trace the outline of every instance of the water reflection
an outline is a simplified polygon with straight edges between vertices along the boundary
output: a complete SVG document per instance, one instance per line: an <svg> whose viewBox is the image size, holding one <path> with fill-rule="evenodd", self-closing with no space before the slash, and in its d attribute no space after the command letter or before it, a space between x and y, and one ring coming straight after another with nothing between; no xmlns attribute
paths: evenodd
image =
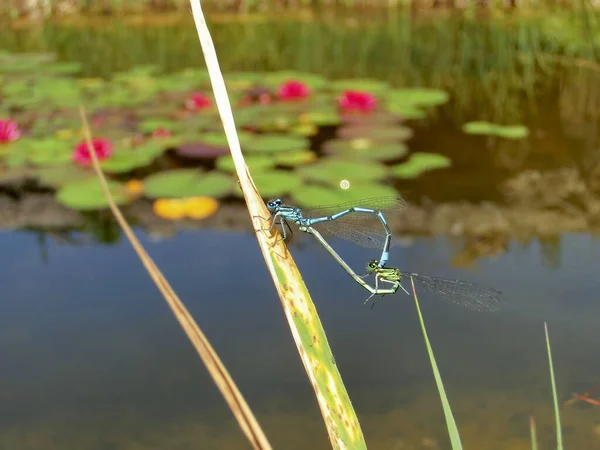
<svg viewBox="0 0 600 450"><path fill-rule="evenodd" d="M4 365L0 375L0 423L3 445L14 450L46 448L127 449L244 448L248 447L197 356L127 243L121 242L108 246L90 242L76 247L47 240L48 263L41 260L36 235L21 233L1 234L3 301L0 305L0 354ZM422 307L429 333L466 447L492 449L527 448L527 416L535 414L543 441L552 441L552 407L543 337L543 320L549 323L560 399L598 384L600 369L593 356L597 340L596 272L600 243L586 235L564 235L554 251L556 266L541 264L545 250L537 242L526 246L511 243L506 254L479 262L473 271L449 267L458 243L442 239L416 239L412 245L397 249L391 264L418 272L485 283L503 290L507 301L503 311L491 314L474 313L422 293ZM258 416L274 447L287 449L328 448L327 438L311 388L306 378L278 300L254 238L247 233L183 232L175 239L156 242L139 233L143 243L212 342ZM316 303L338 365L360 419L371 449L447 448L442 414L411 299L403 294L378 300L374 309L361 308L365 295L318 245L302 236L292 251ZM562 412L569 448L600 448L594 429L594 411L576 404ZM363 266L371 254L335 239L332 243L354 267Z"/></svg>

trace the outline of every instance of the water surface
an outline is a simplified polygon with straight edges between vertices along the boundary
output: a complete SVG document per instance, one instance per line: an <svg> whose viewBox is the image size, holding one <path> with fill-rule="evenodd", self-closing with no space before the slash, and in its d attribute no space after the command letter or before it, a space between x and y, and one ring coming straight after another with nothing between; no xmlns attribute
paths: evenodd
<svg viewBox="0 0 600 450"><path fill-rule="evenodd" d="M129 449L246 448L247 444L196 354L127 242L109 246L91 243L76 247L48 242L46 263L42 261L37 239L31 234L13 232L0 235L3 301L0 305L0 354L4 363L0 376L0 448L20 450L43 448ZM596 267L600 259L600 243L587 235L564 235L555 250L554 266L542 263L547 257L537 242L524 247L513 243L508 252L497 258L479 261L475 271L452 268L450 262L458 243L442 239L418 239L395 253L390 263L419 272L480 282L503 289L506 301L503 311L489 314L471 312L422 292L422 310L466 448L526 448L528 416L535 413L543 440L552 439L552 407L542 322L549 323L560 398L565 401L572 391L583 391L598 383L599 364L593 357L597 339ZM253 236L248 233L182 232L174 239L158 241L139 235L220 355L277 449L328 448L328 441L314 396L300 361L274 289ZM379 299L373 309L361 307L366 294L306 235L292 251L319 311L338 365L371 449L427 448L432 441L447 449L444 422L412 301L404 293ZM571 448L600 449L592 410L575 404L562 412L567 444ZM355 267L365 260L365 250L334 240L333 244Z"/></svg>

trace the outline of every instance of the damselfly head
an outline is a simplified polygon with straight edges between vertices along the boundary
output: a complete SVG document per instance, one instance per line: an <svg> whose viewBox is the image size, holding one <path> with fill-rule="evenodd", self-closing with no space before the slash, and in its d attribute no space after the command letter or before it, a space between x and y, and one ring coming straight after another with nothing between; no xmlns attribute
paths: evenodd
<svg viewBox="0 0 600 450"><path fill-rule="evenodd" d="M267 202L267 207L270 212L275 212L278 208L282 206L282 202L281 199L273 199Z"/></svg>
<svg viewBox="0 0 600 450"><path fill-rule="evenodd" d="M371 271L375 271L378 267L378 261L376 260L372 260L368 263L367 268L367 270L373 272Z"/></svg>

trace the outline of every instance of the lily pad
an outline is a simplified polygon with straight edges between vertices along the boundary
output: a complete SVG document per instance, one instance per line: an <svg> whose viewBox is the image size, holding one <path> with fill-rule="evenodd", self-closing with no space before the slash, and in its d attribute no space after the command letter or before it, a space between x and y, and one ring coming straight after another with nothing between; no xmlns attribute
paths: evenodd
<svg viewBox="0 0 600 450"><path fill-rule="evenodd" d="M309 166L299 167L298 172L303 178L335 185L337 185L343 180L347 180L352 183L362 181L371 181L386 178L388 171L386 167L378 163L363 161L365 162L350 161L330 159L325 159Z"/></svg>
<svg viewBox="0 0 600 450"><path fill-rule="evenodd" d="M357 184L351 184L348 189L343 189L339 186L333 187L326 187L314 185L303 185L292 191L290 195L295 205L306 208L315 207L325 205L336 204L360 200L371 197L388 196L394 196L399 194L392 186L376 183L359 183Z"/></svg>
<svg viewBox="0 0 600 450"><path fill-rule="evenodd" d="M108 207L108 203L105 196L99 181L97 177L87 179L68 183L63 186L57 191L56 196L58 203L68 208L79 210L90 210L103 209ZM121 205L127 203L129 199L123 186L119 183L112 180L107 180L110 191L116 203Z"/></svg>
<svg viewBox="0 0 600 450"><path fill-rule="evenodd" d="M132 149L122 150L114 153L110 158L105 160L100 163L102 170L107 173L125 173L134 170L134 169L146 166L152 163L156 155L149 152L140 151L136 148Z"/></svg>
<svg viewBox="0 0 600 450"><path fill-rule="evenodd" d="M162 172L148 176L144 181L144 192L147 197L152 198L181 198L203 196L217 197L227 195L232 191L234 184L234 177L217 172L207 173L203 173L196 169L175 169Z"/></svg>
<svg viewBox="0 0 600 450"><path fill-rule="evenodd" d="M292 126L288 128L289 133L296 135L308 137L313 136L317 134L319 130L317 126L313 124L308 123L306 124L297 124Z"/></svg>
<svg viewBox="0 0 600 450"><path fill-rule="evenodd" d="M338 91L347 91L345 90L367 92L376 95L385 93L390 88L388 83L380 80L366 78L362 79L356 78L358 79L342 79L333 81L331 84L332 89Z"/></svg>
<svg viewBox="0 0 600 450"><path fill-rule="evenodd" d="M39 180L42 184L54 187L60 187L71 182L85 180L96 176L93 171L80 168L72 164L65 164L56 166L44 167L37 170L36 173Z"/></svg>
<svg viewBox="0 0 600 450"><path fill-rule="evenodd" d="M244 150L251 152L263 152L268 153L283 152L301 150L308 148L310 143L308 139L300 136L277 134L273 134L269 135L265 134L257 136L245 145Z"/></svg>
<svg viewBox="0 0 600 450"><path fill-rule="evenodd" d="M341 121L346 124L357 124L367 126L378 126L395 125L401 122L401 117L388 111L378 110L370 112L369 115L341 113Z"/></svg>
<svg viewBox="0 0 600 450"><path fill-rule="evenodd" d="M294 172L282 171L260 171L252 177L258 190L263 197L272 197L281 196L292 192L304 183L303 182L302 178Z"/></svg>
<svg viewBox="0 0 600 450"><path fill-rule="evenodd" d="M402 126L379 126L357 125L339 127L336 134L342 139L352 139L361 138L379 142L402 141L408 140L412 137L413 133L412 129Z"/></svg>
<svg viewBox="0 0 600 450"><path fill-rule="evenodd" d="M320 126L335 126L341 124L341 119L339 113L336 111L324 110L326 111L310 111L302 114L298 117L298 121L303 124L310 124Z"/></svg>
<svg viewBox="0 0 600 450"><path fill-rule="evenodd" d="M59 165L70 162L73 149L73 144L57 138L50 138L46 139L23 139L14 143L11 153L19 153L24 156L26 162L39 166L44 166Z"/></svg>
<svg viewBox="0 0 600 450"><path fill-rule="evenodd" d="M370 139L354 139L350 140L334 139L323 143L323 150L326 154L346 159L378 160L382 161L400 158L404 156L408 153L408 148L403 142L377 142Z"/></svg>
<svg viewBox="0 0 600 450"><path fill-rule="evenodd" d="M393 166L390 170L391 175L398 178L415 178L427 171L442 168L450 167L452 163L450 159L444 155L431 153L414 153L407 162Z"/></svg>
<svg viewBox="0 0 600 450"><path fill-rule="evenodd" d="M195 159L212 159L224 154L229 153L229 149L227 146L223 147L223 146L210 145L198 142L186 142L179 145L178 146L176 151L178 155L188 158Z"/></svg>
<svg viewBox="0 0 600 450"><path fill-rule="evenodd" d="M270 156L258 155L250 155L245 157L246 164L252 173L274 168L276 164L275 159ZM231 155L220 156L216 161L216 167L220 170L230 173L235 173L235 167Z"/></svg>
<svg viewBox="0 0 600 450"><path fill-rule="evenodd" d="M468 134L478 135L495 136L510 139L523 139L529 136L529 131L527 127L521 125L505 126L495 124L485 121L472 121L474 122L469 122L463 125L463 131Z"/></svg>
<svg viewBox="0 0 600 450"><path fill-rule="evenodd" d="M401 89L395 89L391 90L386 93L386 98L390 103L408 105L419 107L430 107L442 105L449 100L449 95L446 91L430 88L405 88Z"/></svg>
<svg viewBox="0 0 600 450"><path fill-rule="evenodd" d="M398 115L403 119L422 119L427 117L427 113L416 105L403 103L392 103L388 102L386 108L390 112Z"/></svg>
<svg viewBox="0 0 600 450"><path fill-rule="evenodd" d="M308 150L299 150L290 152L280 153L273 155L273 159L278 165L288 167L293 167L311 163L317 160L318 156L315 152Z"/></svg>

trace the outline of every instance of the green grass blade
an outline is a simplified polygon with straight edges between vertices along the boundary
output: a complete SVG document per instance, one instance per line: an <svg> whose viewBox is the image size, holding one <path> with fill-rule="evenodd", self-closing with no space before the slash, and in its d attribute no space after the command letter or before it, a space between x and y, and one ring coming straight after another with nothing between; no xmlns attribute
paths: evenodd
<svg viewBox="0 0 600 450"><path fill-rule="evenodd" d="M531 416L530 419L530 429L531 449L534 450L538 450L537 435L536 429L535 420L533 416Z"/></svg>
<svg viewBox="0 0 600 450"><path fill-rule="evenodd" d="M424 338L428 353L434 376L440 397L446 421L447 428L453 450L462 450L462 445L458 429L454 418L451 409L443 384L440 372L439 372L432 348L427 334L426 329L419 305L415 287L411 276L411 281L415 303Z"/></svg>
<svg viewBox="0 0 600 450"><path fill-rule="evenodd" d="M544 324L546 341L549 363L550 371L551 383L553 398L555 418L556 434L557 446L557 450L563 450L562 433L558 400L556 388L554 371L553 366L549 337L547 324L545 321Z"/></svg>

